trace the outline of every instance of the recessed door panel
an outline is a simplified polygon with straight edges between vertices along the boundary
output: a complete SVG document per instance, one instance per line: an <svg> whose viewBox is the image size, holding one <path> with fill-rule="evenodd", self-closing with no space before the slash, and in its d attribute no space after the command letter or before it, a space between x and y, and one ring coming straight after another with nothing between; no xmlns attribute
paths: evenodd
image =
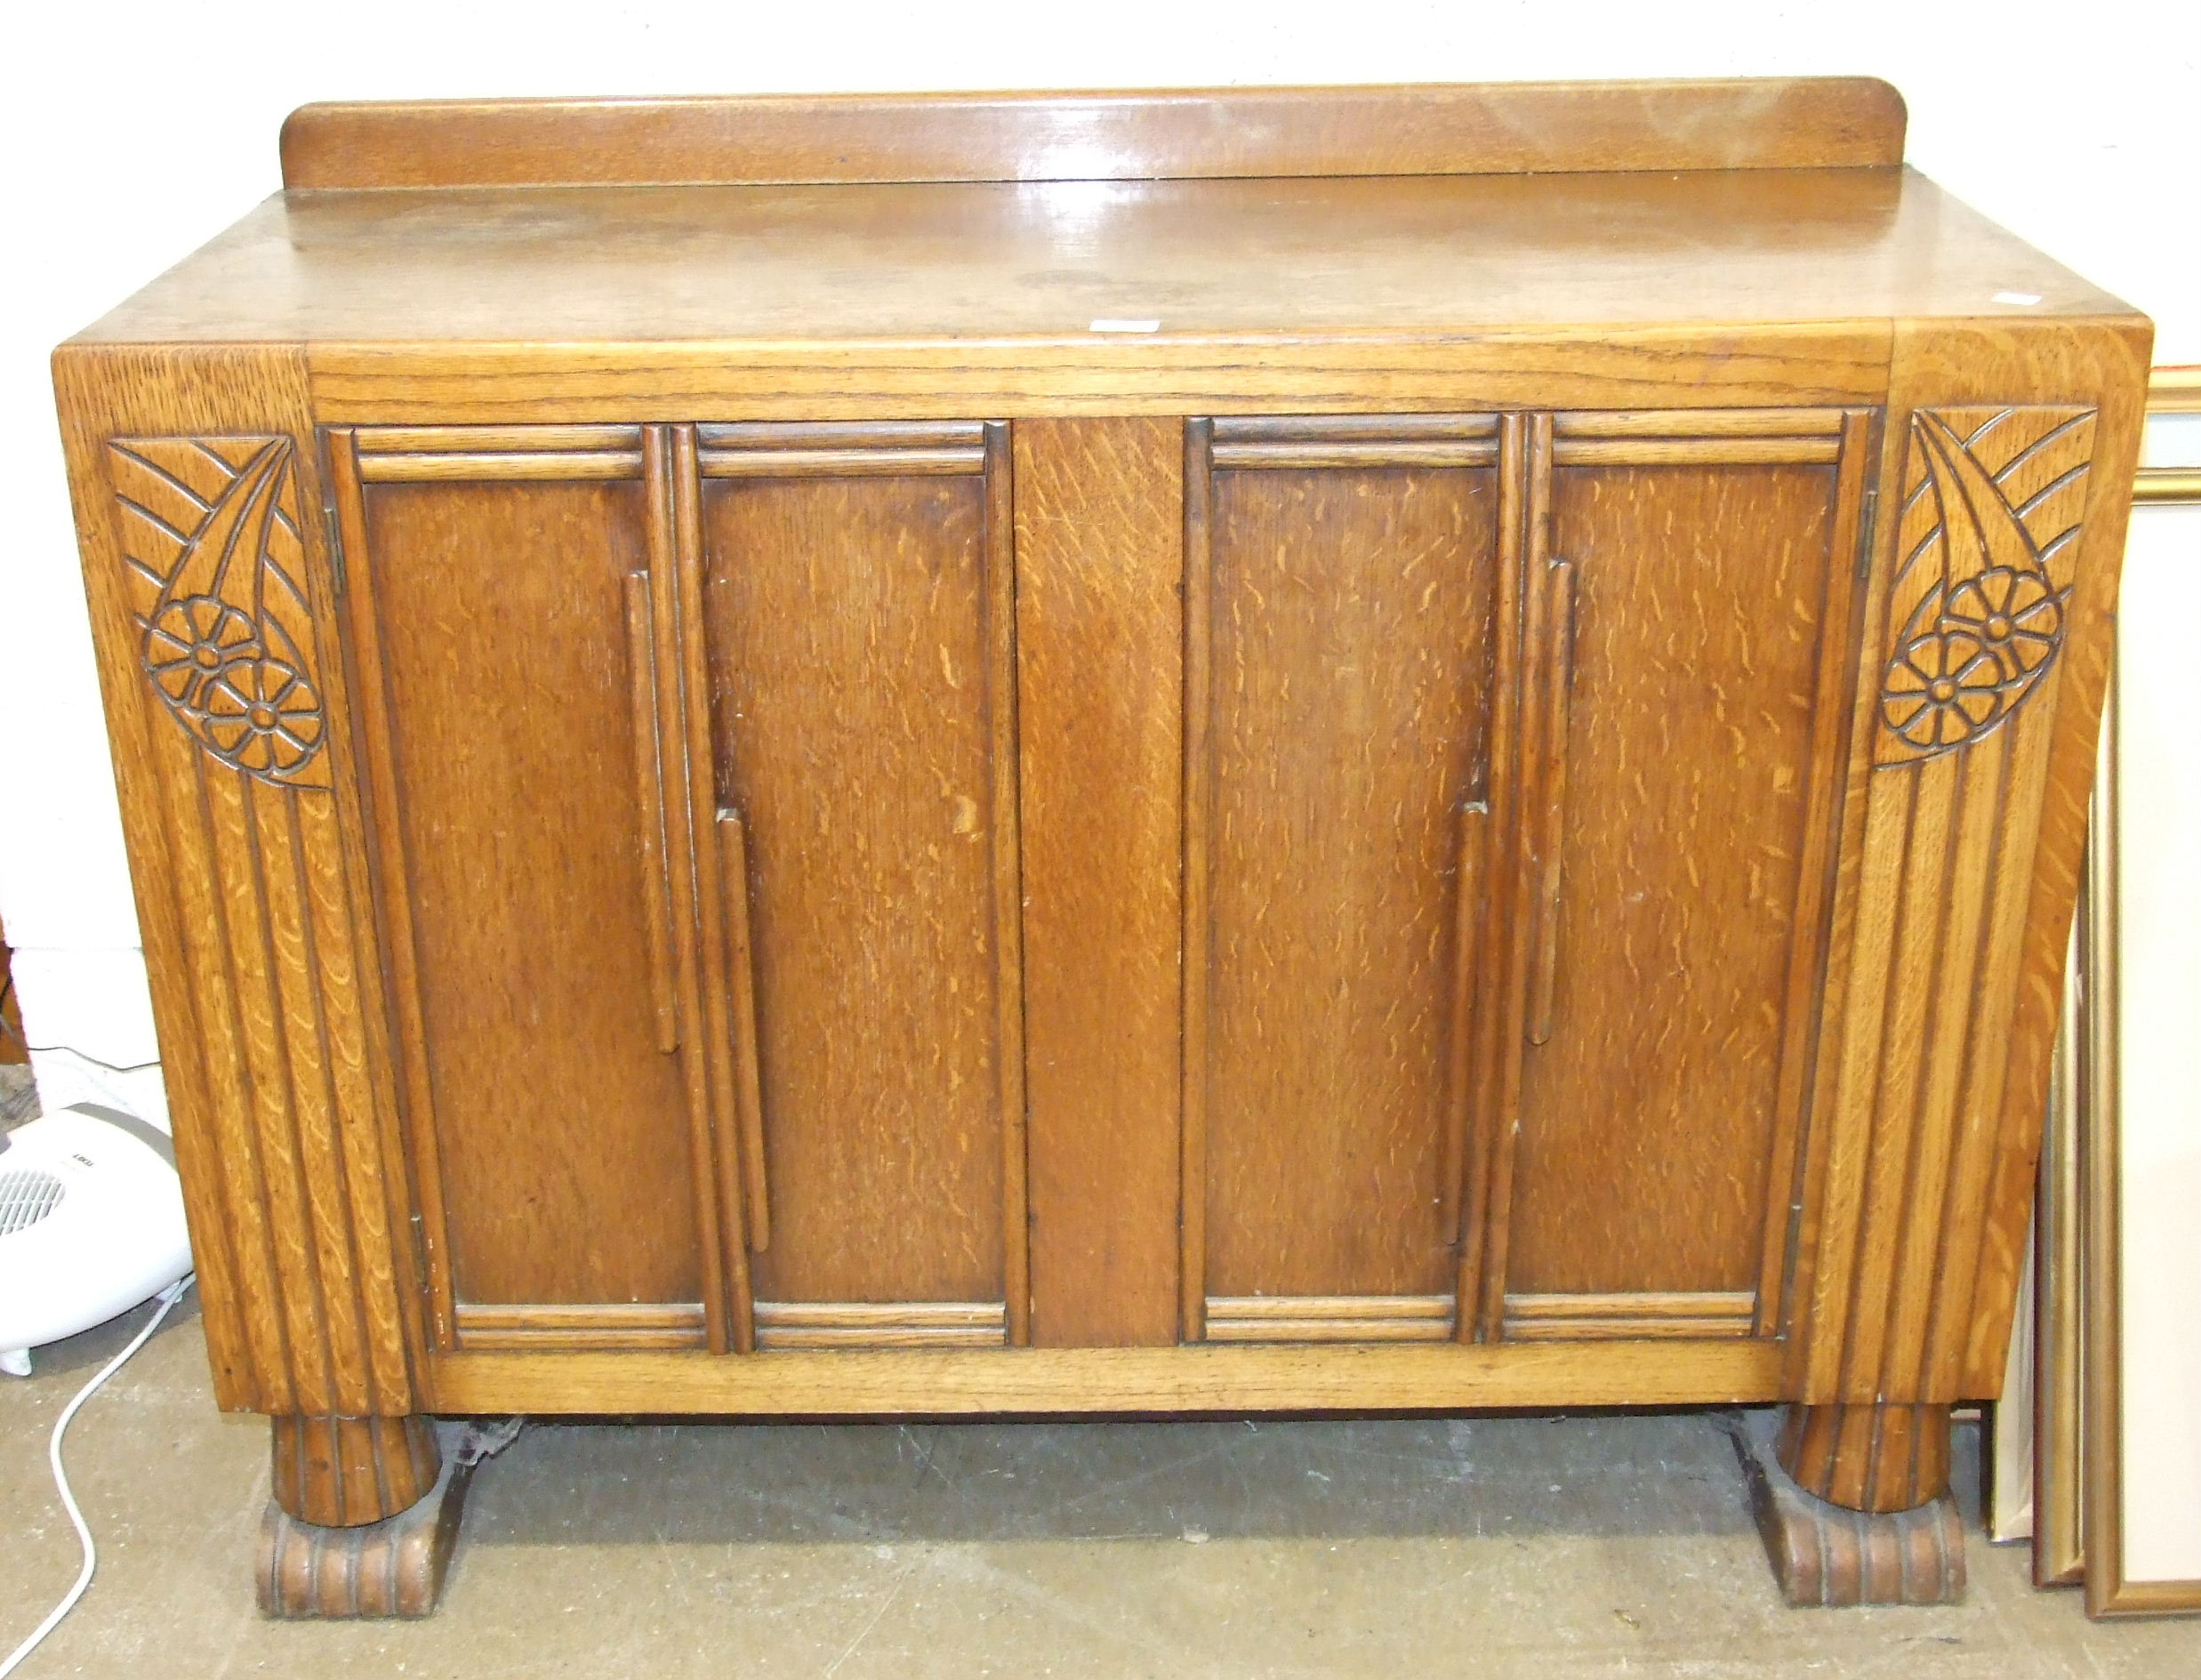
<svg viewBox="0 0 2201 1680"><path fill-rule="evenodd" d="M1552 729L1544 818L1531 817L1529 848L1536 886L1517 1144L1504 1251L1507 1334L1748 1334L1760 1287L1786 1241L1785 1220L1768 1229L1767 1208L1787 1206L1807 1048L1802 1037L1820 955L1846 686L1865 425L1861 417L1831 414L1766 416L1558 416L1550 470L1549 564L1571 574L1571 626L1555 593L1546 657L1570 663Z"/></svg>
<svg viewBox="0 0 2201 1680"><path fill-rule="evenodd" d="M786 429L705 428L701 538L716 798L742 842L724 887L746 920L769 1241L751 1259L765 1345L833 1345L872 1339L1001 1341L1022 1256L1020 1027L1015 936L1016 868L1006 440L972 425L793 439L843 447L833 460L788 459ZM893 1304L992 1304L953 1318ZM807 1310L833 1302L887 1307L869 1315Z"/></svg>
<svg viewBox="0 0 2201 1680"><path fill-rule="evenodd" d="M675 1346L703 1340L703 1267L684 1077L663 1015L661 843L635 713L650 679L634 635L635 577L650 589L646 505L639 473L562 483L542 476L497 480L498 466L440 467L366 453L364 486L349 463L365 549L349 555L365 682L384 911L398 969L397 1037L407 1067L411 1129L447 1253L435 1256L469 1346L510 1337ZM655 1314L534 1319L468 1311L469 1304L657 1304ZM628 471L630 457L604 454L599 475Z"/></svg>
<svg viewBox="0 0 2201 1680"><path fill-rule="evenodd" d="M1452 1197L1464 1113L1457 1068L1464 967L1474 962L1474 905L1463 923L1461 870L1482 843L1497 572L1498 488L1493 422L1464 416L1422 422L1217 422L1204 521L1188 555L1194 734L1187 760L1187 1121L1201 1146L1204 1254L1205 1325L1210 1338L1276 1339L1337 1332L1339 1318L1376 1314L1381 1334L1444 1334L1454 1273ZM1415 1298L1408 1305L1335 1304L1337 1298Z"/></svg>

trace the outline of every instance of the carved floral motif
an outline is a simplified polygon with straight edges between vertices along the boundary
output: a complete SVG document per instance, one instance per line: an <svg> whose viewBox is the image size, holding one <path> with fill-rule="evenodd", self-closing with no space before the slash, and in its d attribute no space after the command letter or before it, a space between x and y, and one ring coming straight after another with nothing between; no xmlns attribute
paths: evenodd
<svg viewBox="0 0 2201 1680"><path fill-rule="evenodd" d="M303 555L292 441L279 438L118 439L108 449L145 671L167 711L214 758L269 782L292 787L326 788L325 719L317 676L312 619L301 583Z"/></svg>
<svg viewBox="0 0 2201 1680"><path fill-rule="evenodd" d="M1921 410L1913 415L1899 543L1903 558L1893 588L1890 621L1900 625L1884 671L1878 760L1883 766L1915 762L1965 746L1994 728L2021 704L2050 671L2062 641L2094 429L2094 410L2027 406L2023 408Z"/></svg>

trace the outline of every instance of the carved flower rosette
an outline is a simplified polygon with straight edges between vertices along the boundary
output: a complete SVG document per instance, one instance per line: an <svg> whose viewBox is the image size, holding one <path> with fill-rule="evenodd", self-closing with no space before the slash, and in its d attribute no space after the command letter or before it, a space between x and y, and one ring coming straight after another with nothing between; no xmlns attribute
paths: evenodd
<svg viewBox="0 0 2201 1680"><path fill-rule="evenodd" d="M1916 762L1966 747L1988 735L2020 708L2047 677L2062 646L2093 438L2094 411L2079 407L1922 410L1912 416L1905 495L1898 538L1902 557L1893 587L1890 622L1899 626L1884 674L1877 761L1884 766Z"/></svg>
<svg viewBox="0 0 2201 1680"><path fill-rule="evenodd" d="M303 587L303 544L297 515L297 486L291 439L263 438L120 439L109 446L109 460L146 675L164 708L213 759L269 783L290 787L326 788L325 718L316 666L314 627Z"/></svg>

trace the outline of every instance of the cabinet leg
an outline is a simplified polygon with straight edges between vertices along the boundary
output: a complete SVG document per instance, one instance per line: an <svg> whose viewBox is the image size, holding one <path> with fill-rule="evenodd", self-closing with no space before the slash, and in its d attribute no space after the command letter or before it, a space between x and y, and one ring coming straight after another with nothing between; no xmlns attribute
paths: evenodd
<svg viewBox="0 0 2201 1680"><path fill-rule="evenodd" d="M1947 1405L1850 1404L1787 1407L1779 1447L1779 1461L1800 1488L1831 1504L1861 1512L1879 1514L1910 1510L1946 1495L1948 1484L1950 1451L1950 1408Z"/></svg>
<svg viewBox="0 0 2201 1680"><path fill-rule="evenodd" d="M274 1496L264 1511L258 1547L257 1593L261 1613L277 1618L419 1618L433 1612L454 1545L471 1463L442 1453L432 1419L414 1417L358 1419L280 1417L273 1419Z"/></svg>
<svg viewBox="0 0 2201 1680"><path fill-rule="evenodd" d="M1948 1406L1789 1406L1777 1442L1748 1429L1737 1438L1757 1524L1785 1598L1791 1605L1929 1604L1960 1602L1966 1583L1963 1534L1956 1503L1948 1492L1949 1424Z"/></svg>

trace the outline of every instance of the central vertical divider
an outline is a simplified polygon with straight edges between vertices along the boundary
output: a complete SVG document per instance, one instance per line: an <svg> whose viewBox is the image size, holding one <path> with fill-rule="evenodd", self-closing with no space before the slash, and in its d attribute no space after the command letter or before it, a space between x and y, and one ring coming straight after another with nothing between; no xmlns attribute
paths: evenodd
<svg viewBox="0 0 2201 1680"><path fill-rule="evenodd" d="M1017 792L1020 821L1025 1113L1032 1344L1039 1347L1168 1346L1178 1341L1180 1230L1181 826L1185 424L1174 417L1019 419L1013 423Z"/></svg>

